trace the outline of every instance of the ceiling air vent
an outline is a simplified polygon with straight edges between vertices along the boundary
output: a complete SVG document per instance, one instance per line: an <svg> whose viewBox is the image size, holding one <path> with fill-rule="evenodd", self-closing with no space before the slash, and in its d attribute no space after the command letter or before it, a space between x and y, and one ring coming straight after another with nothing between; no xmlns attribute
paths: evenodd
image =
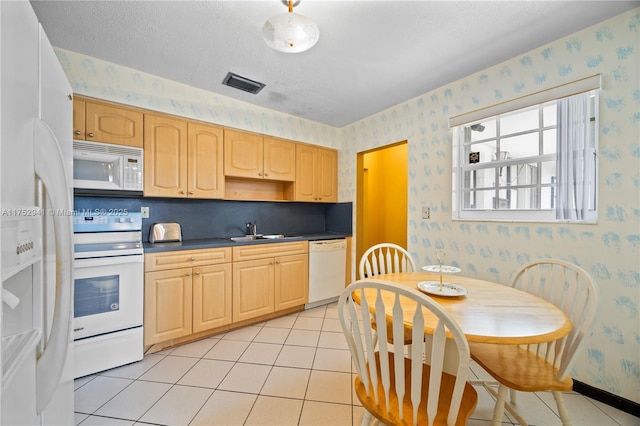
<svg viewBox="0 0 640 426"><path fill-rule="evenodd" d="M256 94L261 91L265 84L252 80L230 72L229 71L222 83L227 86L248 92L254 94Z"/></svg>

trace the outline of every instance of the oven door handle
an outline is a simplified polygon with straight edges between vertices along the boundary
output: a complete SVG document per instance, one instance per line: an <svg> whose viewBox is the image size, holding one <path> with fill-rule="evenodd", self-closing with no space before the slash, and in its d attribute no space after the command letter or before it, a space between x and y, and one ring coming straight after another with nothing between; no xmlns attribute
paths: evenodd
<svg viewBox="0 0 640 426"><path fill-rule="evenodd" d="M131 255L129 256L116 256L100 258L78 259L74 260L74 269L101 267L119 265L140 263L141 265L144 261L144 255Z"/></svg>

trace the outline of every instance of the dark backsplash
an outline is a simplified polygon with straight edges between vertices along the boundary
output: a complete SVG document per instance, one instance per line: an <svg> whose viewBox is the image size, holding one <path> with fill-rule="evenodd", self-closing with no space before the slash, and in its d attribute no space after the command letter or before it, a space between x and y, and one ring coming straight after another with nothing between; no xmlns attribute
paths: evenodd
<svg viewBox="0 0 640 426"><path fill-rule="evenodd" d="M245 235L245 222L256 222L258 233L268 234L291 233L302 234L328 232L352 233L352 202L331 204L309 203L242 201L174 199L150 198L131 198L74 196L74 206L75 210L92 209L126 209L139 212L142 206L149 207L150 217L142 221L143 242L147 242L151 225L160 222L177 222L181 224L184 240Z"/></svg>

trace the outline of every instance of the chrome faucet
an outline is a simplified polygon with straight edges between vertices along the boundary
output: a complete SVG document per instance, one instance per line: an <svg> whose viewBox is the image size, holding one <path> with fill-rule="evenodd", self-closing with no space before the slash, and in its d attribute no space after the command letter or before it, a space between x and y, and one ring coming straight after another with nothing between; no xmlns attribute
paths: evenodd
<svg viewBox="0 0 640 426"><path fill-rule="evenodd" d="M246 223L246 234L249 235L257 235L257 223L254 221L253 223L249 222Z"/></svg>

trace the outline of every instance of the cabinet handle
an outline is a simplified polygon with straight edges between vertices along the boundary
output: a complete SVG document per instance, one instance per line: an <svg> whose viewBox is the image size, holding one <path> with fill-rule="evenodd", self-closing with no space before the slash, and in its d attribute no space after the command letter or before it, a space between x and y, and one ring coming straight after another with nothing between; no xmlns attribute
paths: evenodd
<svg viewBox="0 0 640 426"><path fill-rule="evenodd" d="M185 192L186 191L182 190L181 189L180 194L185 194Z"/></svg>
<svg viewBox="0 0 640 426"><path fill-rule="evenodd" d="M81 135L81 131L77 130L75 130L74 133L76 135Z"/></svg>
<svg viewBox="0 0 640 426"><path fill-rule="evenodd" d="M264 176L267 177L269 176L269 173L265 173Z"/></svg>
<svg viewBox="0 0 640 426"><path fill-rule="evenodd" d="M280 264L281 263L277 260L275 261L276 265Z"/></svg>
<svg viewBox="0 0 640 426"><path fill-rule="evenodd" d="M192 195L195 193L193 191L189 191L189 194Z"/></svg>
<svg viewBox="0 0 640 426"><path fill-rule="evenodd" d="M262 172L259 172L258 175L262 177L263 176Z"/></svg>
<svg viewBox="0 0 640 426"><path fill-rule="evenodd" d="M190 273L186 273L186 275L188 278L191 274Z"/></svg>
<svg viewBox="0 0 640 426"><path fill-rule="evenodd" d="M200 275L200 274L199 270L198 272L195 272L195 275Z"/></svg>
<svg viewBox="0 0 640 426"><path fill-rule="evenodd" d="M194 261L197 259L195 257L190 257L192 258L189 260Z"/></svg>
<svg viewBox="0 0 640 426"><path fill-rule="evenodd" d="M92 133L88 133L87 136L90 137L94 137L94 134Z"/></svg>

